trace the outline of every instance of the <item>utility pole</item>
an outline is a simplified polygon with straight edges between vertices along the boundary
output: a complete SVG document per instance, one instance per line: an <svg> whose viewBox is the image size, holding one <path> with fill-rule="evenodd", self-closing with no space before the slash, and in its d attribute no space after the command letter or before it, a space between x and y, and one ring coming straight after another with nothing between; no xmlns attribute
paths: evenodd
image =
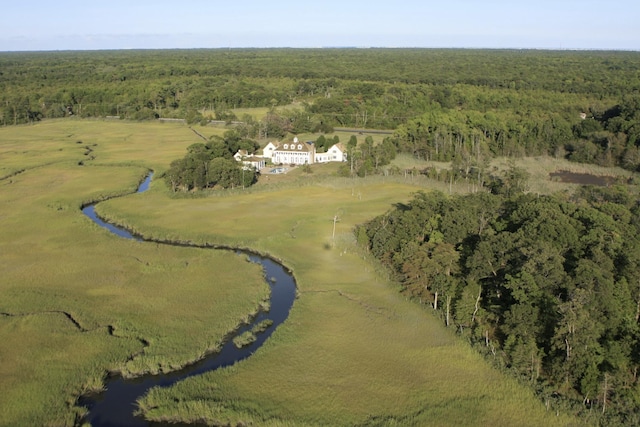
<svg viewBox="0 0 640 427"><path fill-rule="evenodd" d="M332 240L335 241L335 236L336 222L340 221L339 220L339 218L337 214L333 216L333 225Z"/></svg>

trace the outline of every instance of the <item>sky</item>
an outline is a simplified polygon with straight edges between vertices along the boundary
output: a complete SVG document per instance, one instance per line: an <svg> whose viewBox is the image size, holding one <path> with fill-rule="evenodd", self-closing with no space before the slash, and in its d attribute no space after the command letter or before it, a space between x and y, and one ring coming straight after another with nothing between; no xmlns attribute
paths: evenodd
<svg viewBox="0 0 640 427"><path fill-rule="evenodd" d="M27 2L9 1L0 9L0 51L136 49L274 47L405 47L454 48L578 49L640 50L640 1L636 0L443 0L438 2L427 0L322 0L318 1L262 0L219 1L211 0L81 0L31 0Z"/></svg>

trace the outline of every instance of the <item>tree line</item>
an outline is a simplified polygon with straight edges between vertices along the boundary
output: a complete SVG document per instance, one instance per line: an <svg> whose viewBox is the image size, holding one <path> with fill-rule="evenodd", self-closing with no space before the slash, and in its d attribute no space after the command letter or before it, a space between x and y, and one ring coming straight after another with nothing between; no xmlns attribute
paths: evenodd
<svg viewBox="0 0 640 427"><path fill-rule="evenodd" d="M518 110L498 112L494 111L484 112L472 109L444 109L436 107L398 127L395 133L395 140L398 150L426 160L445 161L463 161L469 157L478 159L499 156L516 157L542 155L547 155L564 158L577 162L598 164L604 166L619 166L636 171L640 171L640 96L628 96L609 108L593 108L570 119L551 111L540 110L537 114L529 111L524 114Z"/></svg>
<svg viewBox="0 0 640 427"><path fill-rule="evenodd" d="M516 186L499 194L482 192L461 196L447 196L440 193L418 193L409 203L397 205L388 212L358 227L356 231L358 241L389 270L402 286L402 292L437 311L445 324L467 338L499 365L505 367L531 385L547 398L560 397L575 404L602 424L637 425L640 421L640 326L640 206L635 195L623 186L607 188L585 187L574 196L560 195L540 196L523 193L517 183L505 176L504 183Z"/></svg>
<svg viewBox="0 0 640 427"><path fill-rule="evenodd" d="M576 160L637 169L639 164L637 120L640 95L639 52L418 49L201 49L190 50L0 53L0 126L28 123L48 118L113 116L133 120L152 120L160 117L185 119L189 123L205 123L209 120L246 121L232 113L236 108L267 107L272 111L262 120L253 124L257 138L280 138L290 133L330 133L333 127L396 129L396 149L425 159L448 160L471 153L513 156L548 154ZM284 105L297 108L277 109Z"/></svg>
<svg viewBox="0 0 640 427"><path fill-rule="evenodd" d="M222 137L216 135L211 137L207 142L193 144L187 148L187 152L183 158L172 161L169 168L164 174L164 178L170 188L174 191L192 191L216 188L223 189L240 187L244 188L253 185L257 179L257 170L244 166L242 162L238 162L233 156L241 149L253 153L259 147L256 141L245 137L235 129L227 131Z"/></svg>

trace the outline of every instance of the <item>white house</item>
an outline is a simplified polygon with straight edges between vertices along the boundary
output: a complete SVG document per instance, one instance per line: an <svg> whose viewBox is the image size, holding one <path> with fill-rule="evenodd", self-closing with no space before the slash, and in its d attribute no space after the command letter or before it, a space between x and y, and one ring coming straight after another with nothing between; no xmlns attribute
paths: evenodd
<svg viewBox="0 0 640 427"><path fill-rule="evenodd" d="M341 162L346 161L346 152L342 144L339 143L332 146L324 153L315 153L315 159L316 163L335 162Z"/></svg>
<svg viewBox="0 0 640 427"><path fill-rule="evenodd" d="M277 147L273 142L269 142L263 149L263 156L264 158L273 159L273 153Z"/></svg>
<svg viewBox="0 0 640 427"><path fill-rule="evenodd" d="M246 150L239 150L234 156L235 160L243 163L243 168L253 168L259 171L259 170L263 169L266 165L266 161L264 157L255 156L249 155Z"/></svg>
<svg viewBox="0 0 640 427"><path fill-rule="evenodd" d="M250 157L243 159L243 164L246 166L251 167L256 170L259 171L264 168L266 167L266 162L265 158L257 156L250 156Z"/></svg>
<svg viewBox="0 0 640 427"><path fill-rule="evenodd" d="M346 161L346 151L343 145L339 143L332 146L324 153L316 153L316 149L313 142L300 142L296 136L292 142L282 142L277 144L270 142L262 149L263 153L262 157L249 155L245 150L239 150L233 157L238 161L242 161L246 164L249 157L254 160L252 162L257 169L260 164L260 168L264 167L264 163L268 159L275 164L287 164L300 165L317 163L336 162L342 162ZM257 159L262 159L262 163L258 163Z"/></svg>
<svg viewBox="0 0 640 427"><path fill-rule="evenodd" d="M239 149L237 153L233 156L236 161L241 161L245 158L249 156L249 154L247 150L245 150Z"/></svg>
<svg viewBox="0 0 640 427"><path fill-rule="evenodd" d="M291 164L298 165L311 164L315 162L315 145L311 142L300 142L297 137L294 137L293 142L285 142L281 144L273 151L272 162L278 164Z"/></svg>

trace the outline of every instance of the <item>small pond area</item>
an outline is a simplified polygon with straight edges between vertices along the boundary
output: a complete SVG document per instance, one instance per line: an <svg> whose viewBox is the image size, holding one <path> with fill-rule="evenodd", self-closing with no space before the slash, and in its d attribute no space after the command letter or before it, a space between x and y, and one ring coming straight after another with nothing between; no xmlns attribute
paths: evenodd
<svg viewBox="0 0 640 427"><path fill-rule="evenodd" d="M566 183L571 183L583 185L606 186L614 184L617 180L614 176L600 176L591 174L566 171L561 170L549 174L551 180L554 181Z"/></svg>

